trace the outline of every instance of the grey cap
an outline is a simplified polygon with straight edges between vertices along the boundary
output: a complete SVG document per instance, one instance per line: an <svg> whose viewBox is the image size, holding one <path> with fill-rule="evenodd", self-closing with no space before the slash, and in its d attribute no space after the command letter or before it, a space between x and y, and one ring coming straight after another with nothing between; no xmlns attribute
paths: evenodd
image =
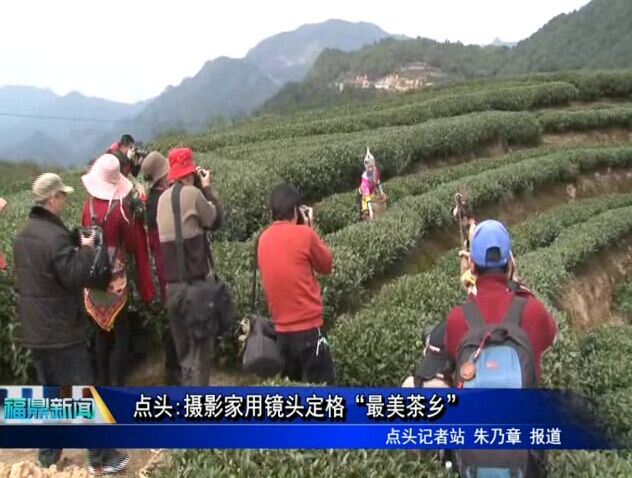
<svg viewBox="0 0 632 478"><path fill-rule="evenodd" d="M32 193L33 197L36 202L41 202L45 201L59 192L62 192L68 194L74 192L73 188L65 185L62 180L61 177L53 173L44 173L35 180L32 187Z"/></svg>

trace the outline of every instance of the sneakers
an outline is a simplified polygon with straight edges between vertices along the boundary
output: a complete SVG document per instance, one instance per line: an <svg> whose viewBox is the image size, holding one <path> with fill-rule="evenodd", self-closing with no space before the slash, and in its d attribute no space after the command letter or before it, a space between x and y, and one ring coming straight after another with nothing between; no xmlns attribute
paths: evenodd
<svg viewBox="0 0 632 478"><path fill-rule="evenodd" d="M47 468L55 464L60 460L62 453L62 449L40 449L38 456L38 465L43 468Z"/></svg>
<svg viewBox="0 0 632 478"><path fill-rule="evenodd" d="M111 452L107 453L103 460L99 463L90 463L88 467L89 474L96 476L110 474L114 474L122 471L126 468L129 461L129 457L127 453L116 450L112 450Z"/></svg>

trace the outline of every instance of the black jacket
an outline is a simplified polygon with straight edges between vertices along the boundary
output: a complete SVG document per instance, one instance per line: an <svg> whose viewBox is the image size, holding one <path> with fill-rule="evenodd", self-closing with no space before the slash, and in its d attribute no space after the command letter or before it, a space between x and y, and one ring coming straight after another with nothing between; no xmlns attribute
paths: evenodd
<svg viewBox="0 0 632 478"><path fill-rule="evenodd" d="M88 276L95 252L89 248L78 248L73 242L71 234L59 218L40 207L34 207L24 228L17 236L14 247L14 254L16 281L18 296L18 314L22 330L23 345L29 348L60 348L75 345L87 340L87 321L83 312L83 287Z"/></svg>

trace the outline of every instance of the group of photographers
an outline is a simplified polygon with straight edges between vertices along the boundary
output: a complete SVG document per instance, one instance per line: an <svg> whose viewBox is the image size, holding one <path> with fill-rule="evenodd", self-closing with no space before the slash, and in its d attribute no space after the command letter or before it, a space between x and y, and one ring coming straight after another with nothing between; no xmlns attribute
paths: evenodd
<svg viewBox="0 0 632 478"><path fill-rule="evenodd" d="M130 323L127 313L133 280L142 302L151 303L155 297L149 255L153 257L162 302L170 317L165 350L175 349L173 364L182 385L208 385L214 340L222 324L208 328L209 305L218 309L224 326L230 322L230 301L214 269L208 233L221 227L224 211L213 186L213 173L196 166L191 148L172 148L167 158L155 151L150 153L138 151L131 136L125 135L104 154L89 163L81 178L87 196L83 205L80 230L69 230L61 220L68 195L74 192L56 173L41 174L32 185L33 205L26 224L16 237L14 253L19 318L24 346L30 350L40 385L94 384L124 386L129 364ZM286 374L295 379L332 383L335 378L333 362L322 328L323 308L319 285L314 272L326 274L332 270L332 253L313 230L311 211L301 207L301 196L292 185L281 185L273 191L271 204L274 223L260 236L258 258L262 282L286 364ZM89 471L96 474L115 473L127 467L128 454L115 450L88 450ZM48 466L59 461L61 450L39 450L40 465ZM94 285L101 254L106 256L107 280L102 288ZM148 195L127 177L142 174L150 187ZM88 348L89 322L95 330L92 357ZM142 211L133 203L141 200Z"/></svg>
<svg viewBox="0 0 632 478"><path fill-rule="evenodd" d="M126 314L131 283L135 278L141 301L149 304L154 298L149 253L153 256L162 302L167 309L169 320L166 349L174 348L172 365L182 385L208 385L215 337L230 320L230 300L215 270L208 232L220 228L223 221L223 208L213 187L213 172L197 167L190 148L173 148L166 158L157 152L137 152L132 136L125 135L103 155L90 163L81 179L88 196L82 209L82 233L75 235L61 221L67 195L74 192L56 174L44 173L33 183L32 194L35 202L26 225L16 238L14 256L23 345L31 350L38 380L42 385L89 384L124 386L128 367L129 325ZM333 253L315 231L312 209L304 207L298 190L290 184L281 184L272 191L270 202L273 223L260 234L255 254L286 377L304 382L333 384L336 380L334 361L323 328L323 303L317 275L332 273ZM525 330L534 361L531 365L536 383L540 373L540 355L555 339L555 323L540 303L524 288L515 289L508 284L514 266L509 235L500 223L486 220L472 230L468 268L479 276L478 290L470 291L469 302L481 307L475 314L481 329L502 322L516 295L524 298L514 320ZM430 349L413 383L420 387L447 373L468 382L472 364L459 360L461 337L468 332L469 316L456 307L446 323L431 333ZM89 468L92 473L116 473L127 466L128 455L116 450L89 450ZM102 290L90 288L98 255L106 252L109 265L107 287ZM95 376L88 351L86 311L97 331L94 346ZM46 467L59 459L62 450L40 450L40 463ZM148 195L127 178L130 173L135 177L142 173L150 188ZM209 324L210 308L219 319L224 324ZM142 201L142 212L132 205L134 200Z"/></svg>

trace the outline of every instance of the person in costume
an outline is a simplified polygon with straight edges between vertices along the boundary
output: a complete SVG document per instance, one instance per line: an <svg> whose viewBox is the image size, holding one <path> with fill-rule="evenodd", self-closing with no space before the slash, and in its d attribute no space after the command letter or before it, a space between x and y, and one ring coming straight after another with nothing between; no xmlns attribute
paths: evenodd
<svg viewBox="0 0 632 478"><path fill-rule="evenodd" d="M375 204L384 202L386 198L380 179L380 173L375 160L368 147L364 160L365 171L362 175L361 182L359 189L359 195L361 199L361 213L363 218L372 220L375 216Z"/></svg>

